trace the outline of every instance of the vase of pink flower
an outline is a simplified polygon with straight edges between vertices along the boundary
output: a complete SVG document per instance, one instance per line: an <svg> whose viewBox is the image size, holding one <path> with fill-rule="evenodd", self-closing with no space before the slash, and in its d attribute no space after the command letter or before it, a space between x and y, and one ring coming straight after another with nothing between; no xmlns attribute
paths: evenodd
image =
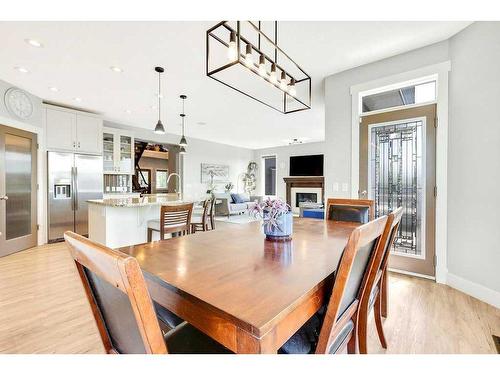
<svg viewBox="0 0 500 375"><path fill-rule="evenodd" d="M252 211L255 217L260 217L263 221L263 229L267 240L286 240L291 238L293 227L293 217L291 207L286 202L279 198L272 199L268 198L261 203L256 205Z"/></svg>

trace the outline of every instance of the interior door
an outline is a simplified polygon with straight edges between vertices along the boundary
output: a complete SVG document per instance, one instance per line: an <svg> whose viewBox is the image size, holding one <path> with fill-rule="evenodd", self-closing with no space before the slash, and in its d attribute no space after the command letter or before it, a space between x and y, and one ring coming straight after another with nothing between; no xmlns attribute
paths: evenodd
<svg viewBox="0 0 500 375"><path fill-rule="evenodd" d="M36 171L37 161L36 157L37 143L37 135L28 132L0 125L0 257L35 246L37 242L37 175Z"/></svg>
<svg viewBox="0 0 500 375"><path fill-rule="evenodd" d="M398 234L389 259L389 268L432 277L435 275L435 194L436 104L363 116L360 125L360 148L359 163L360 179L359 184L360 196L367 196L375 201L375 216L380 217L402 205L404 211Z"/></svg>

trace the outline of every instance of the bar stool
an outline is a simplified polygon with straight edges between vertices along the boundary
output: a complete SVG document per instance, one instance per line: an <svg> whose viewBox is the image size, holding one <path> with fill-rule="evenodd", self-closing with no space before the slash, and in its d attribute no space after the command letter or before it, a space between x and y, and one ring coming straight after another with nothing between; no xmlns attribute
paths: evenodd
<svg viewBox="0 0 500 375"><path fill-rule="evenodd" d="M147 224L148 226L148 232L147 234L148 242L152 242L152 232L155 231L160 233L160 240L165 239L165 234L170 233L170 234L185 235L190 233L191 229L191 217L193 209L193 203L187 203L189 204L169 205L161 206L160 216L160 220L149 220Z"/></svg>

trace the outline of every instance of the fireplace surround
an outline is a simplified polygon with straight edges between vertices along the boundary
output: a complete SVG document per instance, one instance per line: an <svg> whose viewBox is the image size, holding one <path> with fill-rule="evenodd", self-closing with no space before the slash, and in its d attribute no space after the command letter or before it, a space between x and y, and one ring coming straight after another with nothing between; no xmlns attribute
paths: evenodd
<svg viewBox="0 0 500 375"><path fill-rule="evenodd" d="M321 189L321 200L325 199L324 198L324 176L309 176L301 177L296 176L292 177L284 177L284 181L286 184L286 200L288 204L292 205L292 197L292 188L294 188L293 193L300 191L295 188L305 188L301 189L305 193L312 193L314 192L319 193L319 190L317 191L308 190L307 188L317 188Z"/></svg>

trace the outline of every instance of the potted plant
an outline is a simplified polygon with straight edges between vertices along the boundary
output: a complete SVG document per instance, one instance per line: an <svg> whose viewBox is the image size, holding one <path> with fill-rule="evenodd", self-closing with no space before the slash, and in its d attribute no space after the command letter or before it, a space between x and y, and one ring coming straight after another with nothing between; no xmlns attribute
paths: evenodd
<svg viewBox="0 0 500 375"><path fill-rule="evenodd" d="M225 191L226 193L230 193L231 191L234 187L235 186L231 183L233 182L230 182L226 184L225 187Z"/></svg>
<svg viewBox="0 0 500 375"><path fill-rule="evenodd" d="M286 202L279 198L272 199L268 198L261 203L257 205L253 208L252 212L255 217L260 217L263 221L263 228L267 240L287 240L291 239L293 227L293 217L291 207Z"/></svg>

